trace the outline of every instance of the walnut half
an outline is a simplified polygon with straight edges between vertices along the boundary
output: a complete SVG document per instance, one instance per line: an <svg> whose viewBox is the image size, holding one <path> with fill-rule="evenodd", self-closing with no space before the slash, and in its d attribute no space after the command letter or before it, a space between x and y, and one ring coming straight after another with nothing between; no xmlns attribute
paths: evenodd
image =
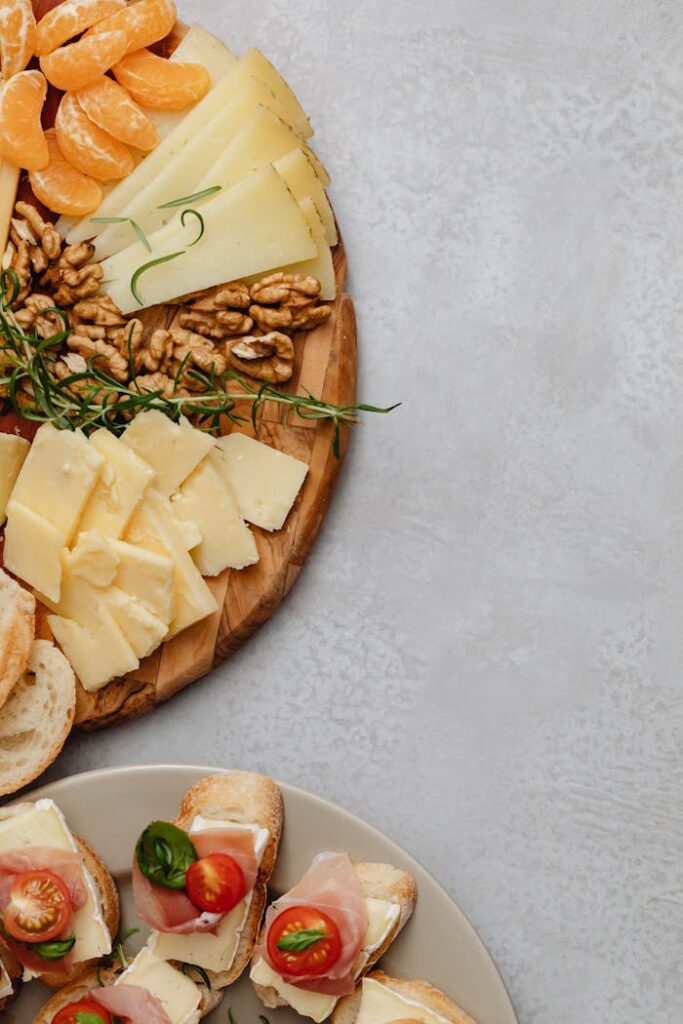
<svg viewBox="0 0 683 1024"><path fill-rule="evenodd" d="M274 384L283 383L291 379L294 365L294 348L291 339L285 334L274 331L259 337L249 336L228 342L228 358L233 367L251 377Z"/></svg>

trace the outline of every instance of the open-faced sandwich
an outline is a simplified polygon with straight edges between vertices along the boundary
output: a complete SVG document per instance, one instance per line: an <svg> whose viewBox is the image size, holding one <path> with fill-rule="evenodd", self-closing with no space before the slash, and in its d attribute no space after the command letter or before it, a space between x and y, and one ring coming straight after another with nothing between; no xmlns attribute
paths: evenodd
<svg viewBox="0 0 683 1024"><path fill-rule="evenodd" d="M472 1018L461 1009L441 991L424 981L409 981L393 978L380 971L376 971L363 979L361 986L355 993L339 1001L332 1018L332 1024L391 1024L399 1021L403 1024L475 1024Z"/></svg>
<svg viewBox="0 0 683 1024"><path fill-rule="evenodd" d="M253 960L251 979L262 1002L269 1008L286 1005L319 1023L331 1015L339 998L354 992L359 978L372 968L392 943L410 917L416 900L416 884L411 874L386 864L352 862L347 854L326 852L318 855L297 885L273 903L268 910Z"/></svg>
<svg viewBox="0 0 683 1024"><path fill-rule="evenodd" d="M11 996L8 986L16 972L14 961L21 965L25 982L36 977L52 988L62 987L110 952L119 923L119 902L116 887L106 867L85 841L71 832L62 813L52 800L42 799L0 809L0 943L3 948L4 970L0 979L0 990Z"/></svg>

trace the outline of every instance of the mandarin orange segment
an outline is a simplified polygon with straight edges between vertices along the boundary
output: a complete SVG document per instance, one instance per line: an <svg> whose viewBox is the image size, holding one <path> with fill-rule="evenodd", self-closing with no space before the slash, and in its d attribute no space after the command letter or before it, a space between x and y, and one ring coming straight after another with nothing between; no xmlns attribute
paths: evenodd
<svg viewBox="0 0 683 1024"><path fill-rule="evenodd" d="M93 34L121 29L126 32L129 40L128 52L133 52L163 39L171 30L176 23L177 13L174 0L139 0L127 6L125 10L116 13L94 26L89 34Z"/></svg>
<svg viewBox="0 0 683 1024"><path fill-rule="evenodd" d="M93 122L82 109L76 95L68 92L62 97L55 121L56 137L63 156L79 171L102 181L116 180L127 176L135 168L135 161L129 148Z"/></svg>
<svg viewBox="0 0 683 1024"><path fill-rule="evenodd" d="M2 78L6 80L25 69L34 53L36 44L36 23L32 7L31 0L0 0L0 63Z"/></svg>
<svg viewBox="0 0 683 1024"><path fill-rule="evenodd" d="M41 114L47 91L47 83L40 71L21 71L0 87L0 157L17 167L33 170L39 170L47 165L49 158L48 147L41 123Z"/></svg>
<svg viewBox="0 0 683 1024"><path fill-rule="evenodd" d="M49 164L43 169L32 172L29 176L29 181L36 198L55 213L71 216L84 216L98 208L102 201L103 195L100 185L93 179L76 170L64 157L58 145L55 129L50 129L45 133L49 152Z"/></svg>
<svg viewBox="0 0 683 1024"><path fill-rule="evenodd" d="M35 52L38 56L45 56L102 20L127 7L126 0L66 0L50 11L37 23L37 42Z"/></svg>
<svg viewBox="0 0 683 1024"><path fill-rule="evenodd" d="M46 78L57 88L63 91L77 91L94 81L121 59L126 52L128 41L126 33L120 30L82 38L78 41L59 48L51 53L40 58L40 64Z"/></svg>
<svg viewBox="0 0 683 1024"><path fill-rule="evenodd" d="M78 92L77 97L80 105L91 121L121 142L146 152L154 148L159 143L159 136L156 127L133 100L122 86L108 76L103 76L93 83Z"/></svg>
<svg viewBox="0 0 683 1024"><path fill-rule="evenodd" d="M113 73L118 81L140 105L157 110L181 110L202 98L210 88L210 76L203 65L170 61L143 49L125 57L112 68Z"/></svg>

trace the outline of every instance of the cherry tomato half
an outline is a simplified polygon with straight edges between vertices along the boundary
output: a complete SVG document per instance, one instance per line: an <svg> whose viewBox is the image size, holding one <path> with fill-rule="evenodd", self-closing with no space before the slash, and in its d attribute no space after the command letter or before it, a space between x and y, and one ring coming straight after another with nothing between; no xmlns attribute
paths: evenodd
<svg viewBox="0 0 683 1024"><path fill-rule="evenodd" d="M187 894L192 902L201 910L213 913L226 913L235 907L244 897L246 890L244 875L240 866L234 858L226 854L218 852L209 855L191 864L186 873L185 881Z"/></svg>
<svg viewBox="0 0 683 1024"><path fill-rule="evenodd" d="M52 1024L78 1024L78 1014L88 1014L99 1017L103 1024L112 1024L112 1016L109 1011L102 1007L93 999L86 999L74 1002L62 1008L53 1019Z"/></svg>
<svg viewBox="0 0 683 1024"><path fill-rule="evenodd" d="M325 976L342 955L342 941L336 924L327 914L310 906L292 906L283 911L272 923L268 932L267 947L270 960L275 969L283 975L304 976Z"/></svg>
<svg viewBox="0 0 683 1024"><path fill-rule="evenodd" d="M5 928L12 938L26 942L43 942L55 939L65 931L71 921L73 910L70 895L67 887L60 877L48 870L34 870L18 874L11 887L10 899L3 918Z"/></svg>

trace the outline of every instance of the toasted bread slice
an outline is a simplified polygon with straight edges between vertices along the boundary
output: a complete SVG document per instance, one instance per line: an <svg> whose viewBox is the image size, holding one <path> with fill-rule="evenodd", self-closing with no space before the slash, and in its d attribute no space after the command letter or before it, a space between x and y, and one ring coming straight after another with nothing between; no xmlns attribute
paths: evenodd
<svg viewBox="0 0 683 1024"><path fill-rule="evenodd" d="M9 697L0 709L0 795L12 794L36 779L58 756L72 727L76 702L75 676L66 658L50 641L37 640L32 643L26 672L13 687Z"/></svg>
<svg viewBox="0 0 683 1024"><path fill-rule="evenodd" d="M377 899L397 904L400 909L399 915L380 946L374 950L358 975L359 979L369 972L394 941L409 919L413 912L417 896L416 880L409 873L387 864L367 862L354 863L354 868L359 879L365 896L369 899ZM253 982L256 993L267 1008L274 1008L288 1004L273 987L262 986ZM261 933L259 946L265 942L265 934Z"/></svg>
<svg viewBox="0 0 683 1024"><path fill-rule="evenodd" d="M85 865L95 882L100 899L104 921L113 941L119 929L120 919L120 907L118 891L110 873L100 858L80 836L74 835ZM40 976L40 980L51 989L62 989L89 972L97 962L92 960L75 964L71 972L65 975L47 972Z"/></svg>
<svg viewBox="0 0 683 1024"><path fill-rule="evenodd" d="M246 922L242 930L236 954L230 970L219 973L207 971L214 989L221 989L235 982L249 964L267 902L267 884L275 863L282 833L284 814L282 794L275 782L266 776L237 770L214 775L201 780L186 793L174 824L188 831L195 817L200 816L209 819L226 819L240 824L253 825L268 830L269 836L260 864L257 880L253 893Z"/></svg>
<svg viewBox="0 0 683 1024"><path fill-rule="evenodd" d="M27 668L35 633L35 599L33 595L18 584L12 577L0 569L0 707L5 704L14 686L23 675Z"/></svg>
<svg viewBox="0 0 683 1024"><path fill-rule="evenodd" d="M21 987L23 970L21 966L4 946L0 946L0 964L2 968L2 977L6 975L12 986L12 993L4 996L0 997L0 1013L7 1007L18 994Z"/></svg>
<svg viewBox="0 0 683 1024"><path fill-rule="evenodd" d="M427 982L423 981L407 981L393 978L380 971L375 971L368 977L386 987L398 995L413 1002L418 1003L454 1024L475 1024L474 1020L442 992ZM360 986L354 994L343 998L339 1001L332 1017L332 1024L355 1024L360 1006L362 992ZM415 1021L419 1024L419 1017L416 1018L417 1008L407 1006L403 1020Z"/></svg>

